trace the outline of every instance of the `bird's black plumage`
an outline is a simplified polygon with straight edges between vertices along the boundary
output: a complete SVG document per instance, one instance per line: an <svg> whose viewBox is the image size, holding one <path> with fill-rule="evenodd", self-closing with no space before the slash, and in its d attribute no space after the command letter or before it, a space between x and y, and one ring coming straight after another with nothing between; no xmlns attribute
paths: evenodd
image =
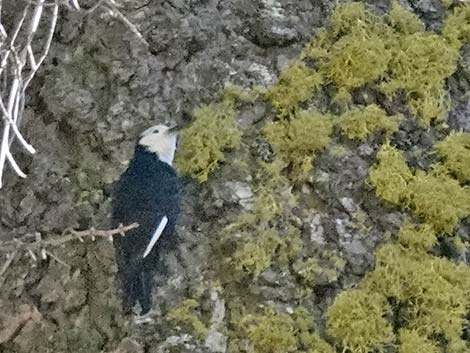
<svg viewBox="0 0 470 353"><path fill-rule="evenodd" d="M136 222L140 227L128 231L124 236L116 235L113 240L123 299L123 307L125 312L130 312L138 300L142 309L141 314L146 314L152 307L152 280L154 273L158 266L162 266L161 259L175 241L173 235L180 210L180 188L176 171L168 164L161 161L156 153L149 152L146 148L138 144L136 147L134 156L127 169L120 178L115 187L112 204L112 227L117 227L121 224L126 225ZM168 217L168 222L158 241L147 256L143 257L144 252L151 238L164 216Z"/></svg>

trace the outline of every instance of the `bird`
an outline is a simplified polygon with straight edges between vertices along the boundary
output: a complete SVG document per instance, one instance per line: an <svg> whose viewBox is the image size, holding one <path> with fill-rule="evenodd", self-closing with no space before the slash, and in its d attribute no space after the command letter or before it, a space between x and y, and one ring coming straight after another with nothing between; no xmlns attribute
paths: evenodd
<svg viewBox="0 0 470 353"><path fill-rule="evenodd" d="M152 308L152 300L153 278L159 266L163 266L163 256L173 248L175 240L175 228L180 212L181 193L179 178L173 166L173 161L177 144L178 126L171 127L161 124L149 128L142 132L137 141L133 157L130 161L126 170L119 178L115 185L112 195L112 207L111 218L112 228L137 223L138 227L128 231L123 235L113 235L113 242L117 267L117 272L122 300L122 307L125 314L130 314L138 302L141 308L140 317L148 315Z"/></svg>

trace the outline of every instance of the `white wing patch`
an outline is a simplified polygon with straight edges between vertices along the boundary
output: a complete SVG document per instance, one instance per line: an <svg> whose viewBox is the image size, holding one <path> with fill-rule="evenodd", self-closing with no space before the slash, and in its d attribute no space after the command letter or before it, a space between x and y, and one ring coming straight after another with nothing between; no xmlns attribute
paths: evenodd
<svg viewBox="0 0 470 353"><path fill-rule="evenodd" d="M161 221L151 239L143 255L143 259L144 258L149 254L160 237L168 222L168 218L164 215Z"/></svg>

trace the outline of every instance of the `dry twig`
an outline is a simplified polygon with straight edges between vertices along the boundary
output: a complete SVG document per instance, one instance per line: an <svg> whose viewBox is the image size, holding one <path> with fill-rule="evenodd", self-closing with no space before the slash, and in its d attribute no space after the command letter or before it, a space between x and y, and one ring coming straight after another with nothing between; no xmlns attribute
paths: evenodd
<svg viewBox="0 0 470 353"><path fill-rule="evenodd" d="M3 89L0 93L0 110L3 120L3 131L0 146L0 189L2 185L3 174L7 160L18 176L25 178L26 174L21 169L14 158L10 150L11 144L15 138L31 155L37 151L25 140L18 127L21 121L25 103L25 92L49 51L57 22L59 2L57 0L50 4L46 4L45 0L36 0L33 2L17 3L21 14L16 20L11 28L7 28L0 22L0 79L3 84ZM42 30L46 33L44 45L35 37L41 23L43 24L47 23ZM48 21L40 21L47 12Z"/></svg>
<svg viewBox="0 0 470 353"><path fill-rule="evenodd" d="M7 161L19 177L26 178L26 174L21 169L11 152L11 144L16 140L30 155L36 152L33 146L27 142L19 128L23 115L25 104L26 91L35 75L47 56L51 45L58 19L59 5L65 5L70 9L81 11L79 0L23 0L16 3L19 15L10 27L6 26L2 20L2 0L0 0L0 114L3 120L3 131L0 135L0 189L3 184L3 175ZM98 9L102 9L112 16L122 21L143 45L148 48L149 44L134 24L119 10L118 6L114 0L96 0L96 5L83 12L89 14ZM42 36L37 36L37 32L41 32Z"/></svg>
<svg viewBox="0 0 470 353"><path fill-rule="evenodd" d="M88 230L78 231L71 229L65 230L61 237L54 237L46 239L37 239L33 242L24 242L16 240L0 242L0 252L6 253L30 251L33 252L51 247L56 247L61 246L73 240L81 240L87 237L101 237L108 238L119 234L124 236L126 232L138 227L137 222L126 226L121 226L115 229L107 230L99 230L92 228Z"/></svg>

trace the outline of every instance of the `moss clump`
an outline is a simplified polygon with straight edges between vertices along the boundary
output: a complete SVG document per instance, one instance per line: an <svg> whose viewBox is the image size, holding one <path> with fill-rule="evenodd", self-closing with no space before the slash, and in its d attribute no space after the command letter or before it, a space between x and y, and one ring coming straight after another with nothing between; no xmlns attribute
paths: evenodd
<svg viewBox="0 0 470 353"><path fill-rule="evenodd" d="M297 340L295 334L294 320L289 315L276 313L271 309L266 309L263 315L249 315L242 320L240 324L245 330L254 348L254 351L258 353L283 353L295 351L297 344Z"/></svg>
<svg viewBox="0 0 470 353"><path fill-rule="evenodd" d="M297 261L293 266L294 271L302 278L302 281L308 285L314 285L319 277L323 272L321 267L317 259L313 258L310 258L304 261Z"/></svg>
<svg viewBox="0 0 470 353"><path fill-rule="evenodd" d="M290 177L294 180L302 180L312 168L312 163L314 159L314 153L325 148L331 140L330 136L333 128L332 119L330 116L310 111L302 111L296 115L296 117L289 121L280 121L267 124L263 129L264 134L276 153L291 169Z"/></svg>
<svg viewBox="0 0 470 353"><path fill-rule="evenodd" d="M189 327L192 332L197 339L202 340L206 337L208 333L208 329L204 323L200 319L195 311L200 307L199 303L194 299L187 299L182 302L176 307L171 310L167 315L167 320Z"/></svg>
<svg viewBox="0 0 470 353"><path fill-rule="evenodd" d="M411 170L408 167L402 153L393 147L387 142L382 146L377 155L378 162L370 169L369 180L376 190L376 194L382 199L395 205L399 205L408 198L409 191L408 186L413 177Z"/></svg>
<svg viewBox="0 0 470 353"><path fill-rule="evenodd" d="M278 163L274 162L269 164L261 163L254 181L256 195L253 204L253 209L248 212L242 214L224 230L224 237L230 250L229 257L230 270L236 272L231 274L235 280L246 279L250 277L256 279L261 273L272 265L284 266L291 262L297 255L301 248L300 231L291 225L280 230L272 225L273 220L281 218L287 206L291 207L294 201L289 191L290 187L286 178L281 176L281 167Z"/></svg>
<svg viewBox="0 0 470 353"><path fill-rule="evenodd" d="M385 345L392 343L394 339L393 330L391 325L385 317L391 314L391 309L385 297L377 293L373 293L360 289L354 289L342 293L336 298L334 304L327 310L328 324L328 334L340 342L344 349L356 353L365 353L377 350L382 351Z"/></svg>
<svg viewBox="0 0 470 353"><path fill-rule="evenodd" d="M387 95L392 95L399 91L403 90L409 93L408 100L410 108L414 114L420 117L420 121L426 125L433 119L441 119L448 110L445 98L446 94L444 89L445 79L455 71L458 58L458 51L449 45L445 39L438 35L425 32L419 32L398 38L399 43L389 64L390 77L380 86Z"/></svg>
<svg viewBox="0 0 470 353"><path fill-rule="evenodd" d="M391 52L387 50L386 43L379 34L368 32L361 26L357 26L353 28L351 33L342 37L333 44L331 48L330 60L326 61L321 67L321 72L341 89L348 91L354 88L359 87L368 82L372 82L384 76L389 61L391 57Z"/></svg>
<svg viewBox="0 0 470 353"><path fill-rule="evenodd" d="M448 109L445 86L445 79L455 72L459 51L442 36L424 31L424 26L416 16L402 7L395 0L389 14L384 16L377 16L368 11L362 3L353 3L338 6L332 16L329 29L320 33L303 51L301 58L314 60L320 72L326 80L335 84L338 92L336 101L348 101L351 90L366 84L390 96L402 92L406 93L409 107L423 125L428 125L434 119L440 119Z"/></svg>
<svg viewBox="0 0 470 353"><path fill-rule="evenodd" d="M460 219L470 214L470 195L468 189L464 189L459 185L458 181L442 173L425 173L419 170L408 186L409 194L408 206L426 222L433 226L437 232L451 233Z"/></svg>
<svg viewBox="0 0 470 353"><path fill-rule="evenodd" d="M180 172L189 174L200 182L206 181L210 173L218 166L219 162L224 160L224 150L237 147L240 143L241 135L235 123L235 110L232 101L227 100L220 103L214 103L197 108L193 113L195 120L192 125L182 131L180 135L180 147L175 162L177 168Z"/></svg>
<svg viewBox="0 0 470 353"><path fill-rule="evenodd" d="M437 239L434 228L428 224L416 225L409 223L405 223L401 228L398 237L401 244L406 247L411 248L415 250L430 251L436 243Z"/></svg>
<svg viewBox="0 0 470 353"><path fill-rule="evenodd" d="M299 60L282 72L278 82L271 88L267 94L267 98L271 101L273 105L278 111L280 116L285 116L290 114L297 107L299 103L303 102L310 98L318 88L322 86L323 80L321 74L309 68L302 62Z"/></svg>
<svg viewBox="0 0 470 353"><path fill-rule="evenodd" d="M235 269L240 273L244 272L252 275L256 277L271 265L276 252L283 244L282 240L276 232L272 230L268 230L258 233L253 241L246 242L236 250L231 260Z"/></svg>
<svg viewBox="0 0 470 353"><path fill-rule="evenodd" d="M436 152L444 159L443 166L451 173L456 176L461 183L466 183L470 181L470 133L458 132L453 132L442 141L436 144L435 147Z"/></svg>
<svg viewBox="0 0 470 353"><path fill-rule="evenodd" d="M401 153L387 142L381 148L377 155L378 162L370 169L369 180L375 188L377 196L395 205L400 205L411 209L427 223L432 226L436 232L451 233L460 219L470 214L470 197L469 190L460 186L458 181L448 176L437 165L435 171L428 173L418 170L414 176L407 165Z"/></svg>
<svg viewBox="0 0 470 353"><path fill-rule="evenodd" d="M380 32L380 30L389 30L380 17L373 14L365 8L364 4L360 2L354 2L356 3L342 4L337 6L330 19L330 32L332 37L337 38L347 35L353 32L358 28L361 28L365 30L372 29L372 32Z"/></svg>
<svg viewBox="0 0 470 353"><path fill-rule="evenodd" d="M376 105L372 104L361 108L355 108L348 112L342 115L339 124L339 126L344 134L351 139L356 139L364 142L370 134L380 131L384 131L387 136L398 130L399 125L401 118L400 116L392 116L388 117L385 112Z"/></svg>
<svg viewBox="0 0 470 353"><path fill-rule="evenodd" d="M298 339L298 351L312 353L335 353L335 351L331 345L325 341L316 333L315 333L313 316L306 308L302 307L297 307L292 316L294 320L295 328L295 332Z"/></svg>
<svg viewBox="0 0 470 353"><path fill-rule="evenodd" d="M393 244L383 246L376 254L376 268L366 276L360 286L367 294L379 294L393 301L400 310L400 317L404 320L400 328L415 330L422 336L446 346L446 352L459 353L467 352L468 348L461 337L462 328L469 322L465 317L470 300L470 269L464 264L457 265L443 258L439 258L421 251L415 251Z"/></svg>
<svg viewBox="0 0 470 353"><path fill-rule="evenodd" d="M400 330L399 337L400 342L399 349L398 353L439 353L440 351L437 346L426 337L419 334L417 330L410 330L404 329Z"/></svg>
<svg viewBox="0 0 470 353"><path fill-rule="evenodd" d="M223 97L225 101L231 101L237 103L237 102L246 103L253 103L259 100L263 99L267 92L266 88L259 86L254 86L248 89L246 89L240 86L232 84L227 84L224 88L223 93Z"/></svg>
<svg viewBox="0 0 470 353"><path fill-rule="evenodd" d="M466 4L462 6L456 6L451 14L447 18L444 24L442 31L443 35L454 48L460 49L463 44L470 41L470 4Z"/></svg>
<svg viewBox="0 0 470 353"><path fill-rule="evenodd" d="M411 12L403 8L398 2L394 0L391 4L391 8L388 17L390 24L397 32L405 34L413 34L417 32L423 32L425 28L423 24L417 16Z"/></svg>
<svg viewBox="0 0 470 353"><path fill-rule="evenodd" d="M432 230L429 226L413 226L406 223L400 232L399 240L407 246L397 244L389 244L382 247L377 251L375 269L367 274L359 284L357 289L351 289L339 295L328 311L328 332L353 353L362 353L374 350L382 351L385 345L399 339L399 352L408 353L421 352L434 352L465 353L470 349L461 336L463 328L468 325L467 309L470 304L470 268L464 264L457 265L446 259L437 257L427 252L433 239ZM393 320L392 312L399 312L400 321ZM391 327L392 321L399 334L396 338ZM428 239L424 241L418 239L424 235Z"/></svg>
<svg viewBox="0 0 470 353"><path fill-rule="evenodd" d="M295 272L300 278L303 283L308 286L325 285L330 284L338 280L340 272L344 269L345 261L337 256L336 254L328 251L324 251L316 256L305 259L299 259L294 263L292 267Z"/></svg>

